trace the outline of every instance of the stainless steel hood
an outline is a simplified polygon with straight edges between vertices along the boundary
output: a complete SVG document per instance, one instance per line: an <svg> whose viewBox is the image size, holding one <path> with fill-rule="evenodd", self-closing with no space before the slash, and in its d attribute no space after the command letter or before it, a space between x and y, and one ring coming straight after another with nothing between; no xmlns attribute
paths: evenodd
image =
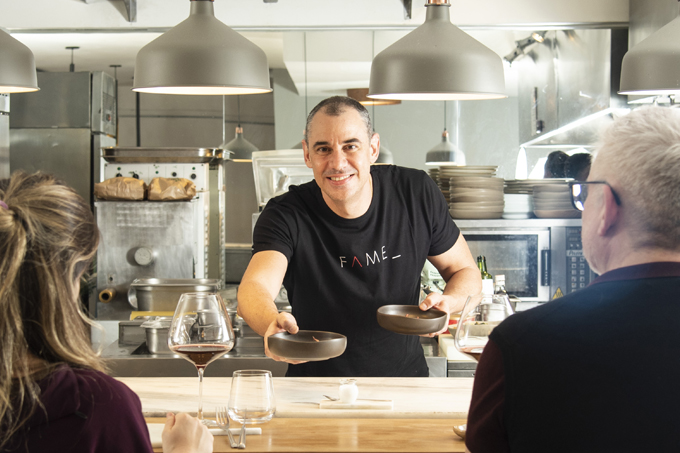
<svg viewBox="0 0 680 453"><path fill-rule="evenodd" d="M626 108L627 97L616 94L619 86L621 61L628 45L628 31L624 29L601 29L597 30L571 30L549 31L543 44L535 45L526 57L512 64L518 66L518 93L520 136L521 147L578 148L588 148L592 146L601 127L610 121L618 109Z"/></svg>

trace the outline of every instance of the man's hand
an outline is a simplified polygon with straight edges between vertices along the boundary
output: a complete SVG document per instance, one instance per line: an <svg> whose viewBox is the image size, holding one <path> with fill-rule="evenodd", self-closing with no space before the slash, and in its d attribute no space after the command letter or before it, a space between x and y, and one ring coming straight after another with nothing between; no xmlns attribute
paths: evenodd
<svg viewBox="0 0 680 453"><path fill-rule="evenodd" d="M445 312L447 315L445 326L442 330L434 333L421 335L427 337L433 337L448 331L448 323L450 314L460 312L464 306L464 301L459 301L454 297L440 294L432 292L420 303L419 308L424 311L434 308Z"/></svg>
<svg viewBox="0 0 680 453"><path fill-rule="evenodd" d="M197 419L185 413L180 413L176 415L173 413L167 413L165 426L162 435L162 445L164 453L209 453L213 451L213 436L203 424Z"/></svg>
<svg viewBox="0 0 680 453"><path fill-rule="evenodd" d="M289 313L285 312L281 312L269 326L264 336L265 354L276 361L287 362L285 363L296 364L305 363L305 361L300 361L290 360L276 355L271 352L268 347L268 337L277 333L284 332L288 332L295 335L299 330L295 318Z"/></svg>

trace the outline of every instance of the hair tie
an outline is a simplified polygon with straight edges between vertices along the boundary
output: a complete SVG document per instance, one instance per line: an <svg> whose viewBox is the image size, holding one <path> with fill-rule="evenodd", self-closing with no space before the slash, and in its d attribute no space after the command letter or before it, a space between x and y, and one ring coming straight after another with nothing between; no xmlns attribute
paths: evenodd
<svg viewBox="0 0 680 453"><path fill-rule="evenodd" d="M0 200L0 207L4 208L5 209L9 210L9 207L8 206L4 201Z"/></svg>

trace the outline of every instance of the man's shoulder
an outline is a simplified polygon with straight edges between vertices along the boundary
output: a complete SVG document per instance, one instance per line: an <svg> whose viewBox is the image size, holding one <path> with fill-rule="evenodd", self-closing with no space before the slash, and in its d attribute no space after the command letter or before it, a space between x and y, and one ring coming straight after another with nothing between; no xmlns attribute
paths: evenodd
<svg viewBox="0 0 680 453"><path fill-rule="evenodd" d="M428 177L427 173L422 170L408 167L404 167L390 164L385 165L375 165L371 166L371 171L372 175L386 179L405 180L413 179L414 180L422 180Z"/></svg>

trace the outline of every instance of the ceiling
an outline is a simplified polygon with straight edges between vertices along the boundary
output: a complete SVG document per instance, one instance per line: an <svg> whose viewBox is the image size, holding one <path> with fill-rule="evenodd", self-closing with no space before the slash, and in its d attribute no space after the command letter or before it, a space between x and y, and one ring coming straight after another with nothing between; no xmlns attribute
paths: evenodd
<svg viewBox="0 0 680 453"><path fill-rule="evenodd" d="M305 85L311 95L349 88L368 87L371 57L423 22L425 17L425 1L393 0L233 0L215 0L215 16L265 50L270 67L287 69L299 90ZM73 53L76 71L106 71L113 75L112 65L121 65L116 74L122 85L132 85L135 56L140 48L187 17L189 12L189 0L0 0L0 25L33 51L38 69L49 71L68 71L72 56L67 46L81 47ZM529 30L571 28L602 28L627 26L630 0L451 0L451 20L503 57L514 48L514 41L524 37ZM127 8L130 4L136 11L136 21L129 21ZM406 6L412 2L409 19Z"/></svg>

